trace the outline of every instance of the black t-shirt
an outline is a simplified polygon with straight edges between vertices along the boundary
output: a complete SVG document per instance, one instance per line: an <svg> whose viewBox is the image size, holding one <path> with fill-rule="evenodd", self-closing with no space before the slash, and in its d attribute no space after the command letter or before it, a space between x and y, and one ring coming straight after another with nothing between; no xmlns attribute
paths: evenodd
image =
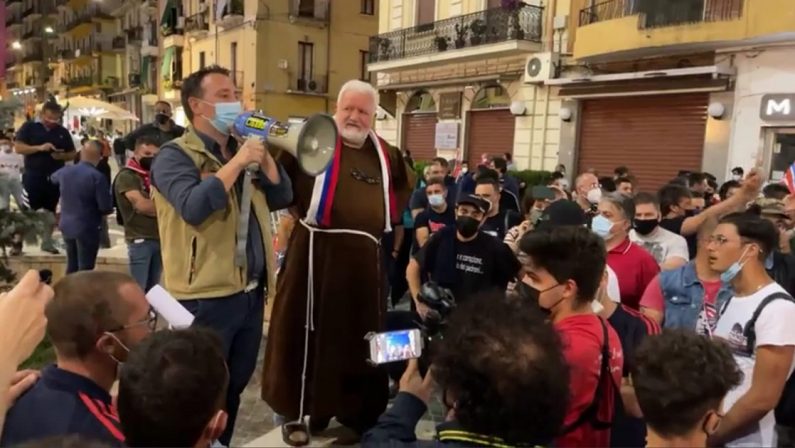
<svg viewBox="0 0 795 448"><path fill-rule="evenodd" d="M634 357L634 352L646 336L652 334L658 334L660 330L659 326L648 318L633 310L627 308L620 304L608 319L609 324L614 328L621 342L624 359L623 377L627 377L633 367ZM619 391L616 392L615 418L611 432L611 446L619 447L628 446L644 446L646 435L646 427L643 420L629 416L624 411L623 403Z"/></svg>
<svg viewBox="0 0 795 448"><path fill-rule="evenodd" d="M429 208L419 213L415 219L415 229L422 227L427 227L431 235L447 226L455 226L456 218L455 213L453 208L448 206L444 212L440 214L431 208Z"/></svg>
<svg viewBox="0 0 795 448"><path fill-rule="evenodd" d="M685 236L681 234L683 223L688 217L677 217L675 218L665 218L660 221L660 226L665 229L684 237L687 242L690 260L691 259L695 258L697 247L697 235L695 234L689 236Z"/></svg>
<svg viewBox="0 0 795 448"><path fill-rule="evenodd" d="M62 126L58 125L51 129L47 129L42 122L30 121L22 125L16 135L16 139L20 142L30 146L38 146L46 143L50 143L60 152L75 152L74 142L69 132ZM65 165L64 161L54 159L51 152L38 152L24 156L26 172L47 176L53 173Z"/></svg>
<svg viewBox="0 0 795 448"><path fill-rule="evenodd" d="M479 292L495 289L504 291L509 281L514 279L520 268L520 263L506 244L480 231L474 241L462 242L456 238L456 230L454 226L449 226L435 233L421 250L414 256L421 268L424 280L433 280L452 291L459 304ZM454 279L446 281L439 276L440 265L454 265ZM445 250L444 238L454 238L454 253L450 253Z"/></svg>
<svg viewBox="0 0 795 448"><path fill-rule="evenodd" d="M504 239L507 229L505 228L506 224L506 211L501 209L496 215L487 218L480 230L482 232L495 237L501 241Z"/></svg>

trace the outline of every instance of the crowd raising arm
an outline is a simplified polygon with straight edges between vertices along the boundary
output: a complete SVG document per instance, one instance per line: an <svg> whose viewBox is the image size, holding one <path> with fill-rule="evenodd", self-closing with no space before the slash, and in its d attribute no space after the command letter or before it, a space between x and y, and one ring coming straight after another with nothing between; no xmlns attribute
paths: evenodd
<svg viewBox="0 0 795 448"><path fill-rule="evenodd" d="M722 216L744 208L747 203L754 200L758 196L763 180L758 171L754 169L749 172L737 194L704 210L700 213L694 216L686 218L682 223L681 232L681 236L689 236L697 233L700 226L710 218L720 219Z"/></svg>

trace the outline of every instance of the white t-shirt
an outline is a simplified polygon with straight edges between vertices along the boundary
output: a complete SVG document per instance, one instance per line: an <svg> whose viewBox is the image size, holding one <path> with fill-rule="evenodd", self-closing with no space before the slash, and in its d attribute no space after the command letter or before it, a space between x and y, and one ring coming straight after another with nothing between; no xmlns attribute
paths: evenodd
<svg viewBox="0 0 795 448"><path fill-rule="evenodd" d="M672 257L679 257L686 261L690 260L687 242L685 238L659 226L648 235L640 235L633 228L630 232L629 237L632 242L642 247L653 256L658 265L662 265L666 260Z"/></svg>
<svg viewBox="0 0 795 448"><path fill-rule="evenodd" d="M606 269L608 274L607 291L608 297L614 302L621 303L621 299L620 290L618 279L614 271L610 267L606 265Z"/></svg>
<svg viewBox="0 0 795 448"><path fill-rule="evenodd" d="M729 392L723 401L723 413L727 412L751 387L755 362L755 354L749 356L746 351L746 339L743 335L743 330L757 308L765 298L775 293L787 293L778 283L772 283L754 294L744 297L733 297L719 319L713 336L726 340L734 354L734 358L744 375L743 380L739 386ZM755 324L756 340L756 347L767 345L778 346L795 345L795 333L791 326L795 319L795 302L779 299L769 303L761 313ZM774 412L772 411L760 420L754 431L741 438L735 440L725 445L732 447L746 447L776 446ZM790 375L795 365L795 359L790 369Z"/></svg>
<svg viewBox="0 0 795 448"><path fill-rule="evenodd" d="M19 178L21 173L22 168L24 165L24 156L18 154L12 150L10 153L6 153L4 149L0 149L0 173L14 178Z"/></svg>

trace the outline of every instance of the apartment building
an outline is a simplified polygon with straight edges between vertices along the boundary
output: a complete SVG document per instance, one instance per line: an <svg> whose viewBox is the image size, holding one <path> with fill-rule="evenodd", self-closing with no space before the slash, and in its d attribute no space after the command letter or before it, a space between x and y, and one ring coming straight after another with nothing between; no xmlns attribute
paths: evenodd
<svg viewBox="0 0 795 448"><path fill-rule="evenodd" d="M161 0L160 28L163 38L158 92L161 98L173 103L179 119L184 120L179 93L182 79L202 67L215 64L228 68L232 74L245 107L260 109L279 119L301 119L319 112L333 112L337 92L344 81L356 78L367 78L366 65L369 36L377 31L377 9L373 1L367 2L371 7L362 9L359 0L332 2L325 0Z"/></svg>
<svg viewBox="0 0 795 448"><path fill-rule="evenodd" d="M643 188L652 189L669 180L681 169L708 171L723 179L735 165L749 168L760 162L770 177L779 178L795 158L795 12L791 0L610 0L606 1L572 0L570 28L574 64L564 68L562 76L546 82L557 87L570 120L564 124L567 146L561 149L561 161L582 170L590 168L608 172L618 165L626 165L637 175Z"/></svg>
<svg viewBox="0 0 795 448"><path fill-rule="evenodd" d="M554 88L543 83L558 70L559 48L565 38L565 26L556 25L552 18L568 16L568 2L481 0L380 0L379 33L370 38L368 70L374 75L380 94L380 107L377 119L377 130L388 140L411 152L415 159L425 160L438 156L478 163L483 155L512 154L517 165L522 169L551 170L559 162L558 150L561 138L560 101Z"/></svg>

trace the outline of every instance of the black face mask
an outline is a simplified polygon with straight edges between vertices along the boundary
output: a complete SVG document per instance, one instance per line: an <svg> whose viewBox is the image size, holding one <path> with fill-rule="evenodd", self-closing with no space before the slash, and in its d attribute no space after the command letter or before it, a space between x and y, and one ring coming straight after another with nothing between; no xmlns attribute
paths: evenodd
<svg viewBox="0 0 795 448"><path fill-rule="evenodd" d="M170 119L170 117L165 114L159 113L155 115L155 123L162 125L167 124Z"/></svg>
<svg viewBox="0 0 795 448"><path fill-rule="evenodd" d="M685 217L691 217L695 216L698 212L700 210L686 210L685 213Z"/></svg>
<svg viewBox="0 0 795 448"><path fill-rule="evenodd" d="M515 284L515 294L523 301L529 305L535 305L543 314L547 316L551 314L551 308L548 309L541 306L539 302L540 294L544 292L549 291L561 285L559 283L542 291L535 288L520 280ZM552 306L555 307L557 304L564 299L562 298Z"/></svg>
<svg viewBox="0 0 795 448"><path fill-rule="evenodd" d="M644 220L634 219L634 228L636 232L642 235L647 235L654 231L658 225L658 219L652 219Z"/></svg>
<svg viewBox="0 0 795 448"><path fill-rule="evenodd" d="M155 157L143 157L139 159L139 164L141 168L147 171L150 171L154 158Z"/></svg>
<svg viewBox="0 0 795 448"><path fill-rule="evenodd" d="M458 232L461 236L465 238L469 238L473 236L477 233L480 222L477 220L469 216L459 216L456 221L456 228Z"/></svg>

